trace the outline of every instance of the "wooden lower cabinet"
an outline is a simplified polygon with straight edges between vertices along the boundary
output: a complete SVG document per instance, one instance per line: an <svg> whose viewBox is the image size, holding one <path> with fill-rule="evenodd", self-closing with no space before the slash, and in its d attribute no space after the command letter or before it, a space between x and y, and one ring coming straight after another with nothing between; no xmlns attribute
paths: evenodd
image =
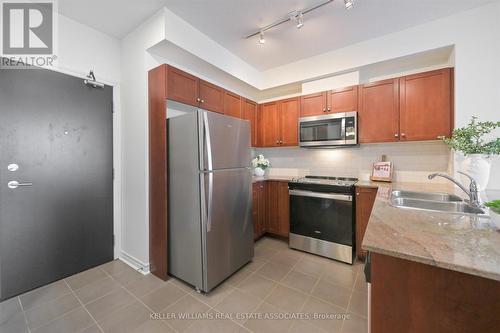
<svg viewBox="0 0 500 333"><path fill-rule="evenodd" d="M371 252L371 317L371 333L430 332L450 333L455 332L475 332L488 333L499 332L500 324L500 282L493 280L442 268Z"/></svg>
<svg viewBox="0 0 500 333"><path fill-rule="evenodd" d="M267 233L275 236L288 237L289 233L289 204L288 183L281 181L262 181L253 184L253 209L254 239L258 239L263 235Z"/></svg>
<svg viewBox="0 0 500 333"><path fill-rule="evenodd" d="M288 237L289 233L289 202L288 183L280 181L267 181L266 198L266 232L277 236Z"/></svg>
<svg viewBox="0 0 500 333"><path fill-rule="evenodd" d="M356 187L356 196L355 200L356 214L356 254L359 259L363 259L366 255L366 251L362 250L362 242L366 229L371 213L377 193L377 188L361 187Z"/></svg>
<svg viewBox="0 0 500 333"><path fill-rule="evenodd" d="M263 182L257 182L253 184L253 208L252 213L254 229L254 240L256 240L262 236L265 232L265 217L266 187L266 182L262 181Z"/></svg>

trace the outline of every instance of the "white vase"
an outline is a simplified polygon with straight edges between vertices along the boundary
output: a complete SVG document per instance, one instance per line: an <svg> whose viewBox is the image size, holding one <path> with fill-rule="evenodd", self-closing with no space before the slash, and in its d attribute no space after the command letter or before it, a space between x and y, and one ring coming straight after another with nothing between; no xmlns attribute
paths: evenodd
<svg viewBox="0 0 500 333"><path fill-rule="evenodd" d="M483 191L486 189L489 179L491 167L491 163L489 160L487 155L479 154L472 154L465 156L465 158L460 164L460 171L466 173L476 180L479 191ZM468 183L468 179L462 175L464 183Z"/></svg>
<svg viewBox="0 0 500 333"><path fill-rule="evenodd" d="M254 170L254 172L255 176L262 177L264 176L265 172L265 170L259 167L256 167Z"/></svg>

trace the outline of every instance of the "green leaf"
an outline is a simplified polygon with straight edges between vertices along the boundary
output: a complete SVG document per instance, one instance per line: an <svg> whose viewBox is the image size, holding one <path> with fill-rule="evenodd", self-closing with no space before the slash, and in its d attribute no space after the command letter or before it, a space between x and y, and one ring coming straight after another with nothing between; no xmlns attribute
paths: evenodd
<svg viewBox="0 0 500 333"><path fill-rule="evenodd" d="M443 139L444 142L453 150L462 152L466 155L475 154L479 154L496 155L500 154L500 138L496 138L489 142L484 141L483 137L500 127L500 122L484 121L486 122L478 122L477 117L473 116L469 124L462 128L458 128L453 131L452 137Z"/></svg>
<svg viewBox="0 0 500 333"><path fill-rule="evenodd" d="M495 212L499 214L500 214L500 200L494 200L492 201L486 202L485 205L486 206L490 208Z"/></svg>

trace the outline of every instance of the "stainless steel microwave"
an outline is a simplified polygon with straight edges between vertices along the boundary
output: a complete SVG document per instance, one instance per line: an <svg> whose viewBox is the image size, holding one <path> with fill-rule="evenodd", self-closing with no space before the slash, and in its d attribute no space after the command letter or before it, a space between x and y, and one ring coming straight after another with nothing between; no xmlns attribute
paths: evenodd
<svg viewBox="0 0 500 333"><path fill-rule="evenodd" d="M303 117L299 119L299 145L303 147L317 148L322 147L327 147L351 145L358 145L357 112L345 112L319 116Z"/></svg>

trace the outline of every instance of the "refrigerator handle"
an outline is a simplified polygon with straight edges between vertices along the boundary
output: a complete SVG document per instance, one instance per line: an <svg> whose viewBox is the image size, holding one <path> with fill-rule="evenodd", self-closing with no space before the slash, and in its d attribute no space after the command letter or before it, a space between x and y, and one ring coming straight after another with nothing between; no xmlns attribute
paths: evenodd
<svg viewBox="0 0 500 333"><path fill-rule="evenodd" d="M208 187L207 220L207 232L210 232L211 228L212 205L213 199L213 171L212 173L213 168L212 153L211 145L210 130L208 120L207 112L203 112L204 132L205 136L206 154L208 171Z"/></svg>

